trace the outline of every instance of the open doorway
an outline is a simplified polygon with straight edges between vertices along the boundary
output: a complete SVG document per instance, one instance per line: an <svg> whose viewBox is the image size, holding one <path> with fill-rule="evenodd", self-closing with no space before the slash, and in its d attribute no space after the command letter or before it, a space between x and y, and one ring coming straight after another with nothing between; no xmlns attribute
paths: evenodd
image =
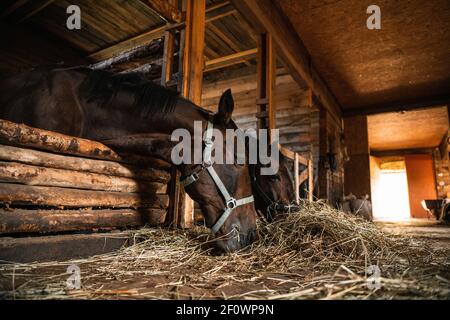
<svg viewBox="0 0 450 320"><path fill-rule="evenodd" d="M383 159L371 157L371 181L373 205L372 203L374 220L384 220L395 221L408 220L410 217L410 206L406 168L405 161L403 158Z"/></svg>

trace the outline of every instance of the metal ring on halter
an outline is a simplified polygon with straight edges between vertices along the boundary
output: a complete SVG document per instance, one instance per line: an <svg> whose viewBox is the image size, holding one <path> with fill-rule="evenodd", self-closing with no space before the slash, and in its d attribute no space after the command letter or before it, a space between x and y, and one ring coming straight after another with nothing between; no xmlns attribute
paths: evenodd
<svg viewBox="0 0 450 320"><path fill-rule="evenodd" d="M230 209L234 209L237 205L236 199L234 198L232 198L228 200L226 204L226 207Z"/></svg>

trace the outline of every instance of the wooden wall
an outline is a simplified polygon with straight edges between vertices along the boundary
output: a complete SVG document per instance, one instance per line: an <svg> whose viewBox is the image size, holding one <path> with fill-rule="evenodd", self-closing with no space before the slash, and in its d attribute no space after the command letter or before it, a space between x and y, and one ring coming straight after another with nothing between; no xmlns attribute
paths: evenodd
<svg viewBox="0 0 450 320"><path fill-rule="evenodd" d="M316 193L320 199L327 199L329 204L337 206L344 194L344 171L345 157L343 141L341 138L342 134L342 123L338 123L324 108L319 108L318 117L319 128L318 141L318 162L317 166L318 170L318 180ZM315 104L318 105L318 101L314 100Z"/></svg>
<svg viewBox="0 0 450 320"><path fill-rule="evenodd" d="M280 131L280 143L293 151L299 152L302 156L309 158L312 153L318 155L318 150L313 150L314 146L318 146L318 128L317 109L311 107L310 100L309 91L301 88L297 84L290 75L283 73L279 73L276 80L275 96L276 114L276 126ZM235 102L235 109L232 117L241 129L256 128L256 115L257 111L256 102L257 93L256 88L256 75L252 75L205 84L203 88L202 103L202 107L216 112L218 104L221 95L226 89L231 88Z"/></svg>
<svg viewBox="0 0 450 320"><path fill-rule="evenodd" d="M450 198L450 165L449 148L448 139L450 135L447 133L443 138L439 148L435 149L433 153L434 159L436 178L436 184L437 194L438 198Z"/></svg>
<svg viewBox="0 0 450 320"><path fill-rule="evenodd" d="M354 117L349 117L344 119L344 128L347 148L350 159L345 165L345 184L344 188L345 194L352 193L358 197L367 195L371 196L370 175L369 148L368 135L368 129L367 116L356 116Z"/></svg>
<svg viewBox="0 0 450 320"><path fill-rule="evenodd" d="M324 110L308 89L300 88L290 75L278 69L275 90L276 120L276 126L280 131L280 143L292 150L307 158L312 158L314 167L314 177L315 195L328 200L334 206L343 195L344 175L344 147L341 138L343 124L338 122ZM248 75L204 84L201 106L216 112L221 93L231 87L235 101L235 109L233 118L241 129L256 128L256 115L257 111L256 102L257 93L256 74ZM329 154L334 154L337 162L335 168L329 164ZM326 120L323 122L323 114L326 114Z"/></svg>
<svg viewBox="0 0 450 320"><path fill-rule="evenodd" d="M436 199L436 186L433 162L433 157L429 154L417 154L415 155L405 155L405 161L407 174L409 198L410 202L411 217L416 218L427 218L428 216L427 211L421 206L421 201L425 199Z"/></svg>

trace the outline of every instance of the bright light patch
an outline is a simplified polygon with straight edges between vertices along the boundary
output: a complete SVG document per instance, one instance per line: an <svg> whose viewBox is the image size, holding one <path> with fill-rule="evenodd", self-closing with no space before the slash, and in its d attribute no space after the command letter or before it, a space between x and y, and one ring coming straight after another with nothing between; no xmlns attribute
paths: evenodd
<svg viewBox="0 0 450 320"><path fill-rule="evenodd" d="M381 220L391 220L393 221L406 220L410 218L410 212L408 191L406 171L404 170L386 171L382 170L380 175L377 187L378 193L377 197L374 198L373 207L373 211L374 219Z"/></svg>

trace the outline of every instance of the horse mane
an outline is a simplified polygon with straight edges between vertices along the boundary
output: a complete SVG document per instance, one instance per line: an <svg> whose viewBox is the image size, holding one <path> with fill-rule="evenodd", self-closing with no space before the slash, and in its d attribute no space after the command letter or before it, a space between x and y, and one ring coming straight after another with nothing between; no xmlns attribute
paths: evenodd
<svg viewBox="0 0 450 320"><path fill-rule="evenodd" d="M178 93L156 84L148 80L140 73L114 73L109 71L89 69L86 73L86 78L80 86L79 90L80 96L88 101L98 100L103 108L110 106L113 99L120 93L124 93L128 95L133 99L132 112L139 112L140 116L145 118L150 117L155 114L166 114L173 111L179 98Z"/></svg>

